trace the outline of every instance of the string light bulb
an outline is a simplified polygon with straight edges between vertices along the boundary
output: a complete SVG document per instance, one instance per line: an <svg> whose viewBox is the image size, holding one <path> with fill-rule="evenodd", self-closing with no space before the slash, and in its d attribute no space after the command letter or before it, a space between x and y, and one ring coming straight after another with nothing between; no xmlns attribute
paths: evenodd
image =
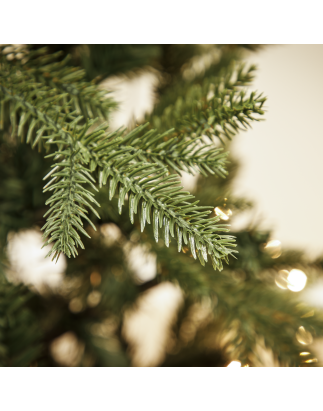
<svg viewBox="0 0 323 411"><path fill-rule="evenodd" d="M296 338L298 342L304 345L307 345L312 343L313 342L313 338L311 333L308 331L302 326L300 326L296 334Z"/></svg>
<svg viewBox="0 0 323 411"><path fill-rule="evenodd" d="M276 274L275 281L276 285L280 288L285 289L289 289L294 292L298 292L304 289L305 285L306 287L307 278L306 274L302 271L297 269L290 270L290 272L286 270L281 270ZM315 314L314 313L310 312L305 315L309 317ZM301 317L305 319L305 316Z"/></svg>
<svg viewBox="0 0 323 411"><path fill-rule="evenodd" d="M233 368L240 368L241 366L241 362L239 361L233 360L235 361L231 361L227 366L228 369L228 367Z"/></svg>
<svg viewBox="0 0 323 411"><path fill-rule="evenodd" d="M214 210L216 215L220 217L221 220L225 220L225 221L229 219L232 214L232 211L230 209L226 210L222 210L221 208L217 207Z"/></svg>
<svg viewBox="0 0 323 411"><path fill-rule="evenodd" d="M298 292L304 289L305 286L307 281L307 277L305 273L303 271L296 269L292 269L294 270L291 270L287 278L288 283L287 286L290 290L294 292Z"/></svg>
<svg viewBox="0 0 323 411"><path fill-rule="evenodd" d="M266 244L264 248L273 259L274 259L278 258L281 254L281 242L278 240L271 240Z"/></svg>
<svg viewBox="0 0 323 411"><path fill-rule="evenodd" d="M303 362L305 363L314 363L318 362L317 358L312 358L314 359L310 359Z"/></svg>

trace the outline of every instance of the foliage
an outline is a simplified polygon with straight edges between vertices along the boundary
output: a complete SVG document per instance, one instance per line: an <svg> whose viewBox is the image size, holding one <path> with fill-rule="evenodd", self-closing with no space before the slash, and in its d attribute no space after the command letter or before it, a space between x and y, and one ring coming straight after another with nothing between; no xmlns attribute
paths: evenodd
<svg viewBox="0 0 323 411"><path fill-rule="evenodd" d="M16 286L8 282L5 277L3 271L3 261L0 264L0 366L27 366L34 362L40 356L42 349L41 336L41 331L38 329L36 319L32 312L27 306L28 301L32 298L32 293L25 287L21 285Z"/></svg>
<svg viewBox="0 0 323 411"><path fill-rule="evenodd" d="M322 265L321 260L311 264L299 253L285 252L274 261L262 247L271 237L253 226L227 236L228 227L210 210L224 202L236 213L252 206L249 202L232 196L230 186L236 172L236 163L223 148L232 137L263 117L265 98L257 93L247 93L256 69L239 61L246 46L202 46L160 45L138 46L51 46L47 48L36 46L2 46L0 50L0 161L0 237L2 269L0 288L0 360L2 365L57 365L50 352L53 341L68 332L74 333L84 346L80 366L129 366L131 349L123 333L125 312L134 308L146 290L164 281L179 285L183 293L184 301L172 330L172 342L162 366L224 365L234 358L250 365L257 365L256 352L260 341L269 348L280 365L307 365L298 354L303 350L294 337L300 326L315 336L322 335L321 314L309 315L310 308L303 305L287 290L278 290L274 283L275 272L297 266L315 273ZM43 294L6 280L4 275L9 269L6 259L5 249L8 232L33 226L43 227L44 245L53 244L50 253L57 259L61 253L76 259L68 259L65 282L61 289ZM148 65L161 73L157 102L152 113L148 114L143 122L132 129L109 130L108 120L117 104L95 84L108 75L140 70ZM127 263L125 245L131 246L146 244L157 257L158 274L154 280L139 285ZM180 186L180 175L184 172L200 174L195 197ZM112 244L107 244L102 230L106 223L117 225L122 235ZM87 302L92 294L100 295L100 302L93 306ZM78 301L82 309L73 312L73 302ZM204 320L194 320L200 312L205 312ZM203 69L197 71L197 62L204 61ZM215 273L207 262L209 256L214 269L221 271ZM83 69L74 68L75 61L83 65ZM41 193L43 175L46 186ZM236 245L239 255L233 259ZM93 284L93 275L101 279ZM168 246L176 239L177 247ZM223 261L230 263L223 268Z"/></svg>
<svg viewBox="0 0 323 411"><path fill-rule="evenodd" d="M142 230L146 222L154 224L155 238L158 242L158 228L164 228L165 245L169 246L169 235L177 237L178 251L182 250L182 242L189 244L194 257L198 256L203 266L210 255L214 269L222 269L222 262L232 253L233 237L217 233L228 230L224 225L216 224L220 218L207 219L207 207L188 202L192 197L188 192L182 191L175 176L170 175L165 166L169 165L179 173L184 167L206 173L225 175L223 154L217 149L193 140L188 136L180 139L168 137L172 129L160 135L154 129L137 138L144 127L140 126L125 136L123 131L108 133L108 126L101 125L91 131L96 119L91 121L95 114L106 117L112 105L96 88L83 82L83 71L66 66L66 60L56 62L59 53L52 55L43 54L46 50L39 49L30 53L18 53L24 62L9 63L2 57L2 83L0 87L2 98L2 123L4 128L10 119L12 133L33 146L43 146L49 151L52 145L57 145L57 151L48 155L58 162L54 163L52 171L44 178L53 177L43 191L55 191L46 204L50 205L47 222L44 226L44 237L51 235L44 245L56 241L50 253L57 259L62 252L69 257L77 255L77 246L84 247L78 232L88 236L83 227L83 218L96 228L87 215L86 206L99 218L98 213L90 203L99 206L92 193L83 186L88 185L96 191L95 180L90 174L98 167L100 187L109 181L110 201L119 187L119 213L129 191L131 221L139 206ZM250 69L244 76L242 67L237 70L237 79L234 84L223 81L231 90L226 101L227 90L221 93L219 84L213 100L221 100L220 109L213 106L206 111L216 113L208 123L214 127L219 123L228 137L228 131L222 120L221 111L229 110L228 116L233 118L235 113L239 122L245 124L244 115L251 119L250 112L263 113L258 106L263 104L264 99L253 99L253 95L245 102L242 95L239 103L232 97L236 87L249 81ZM238 127L233 119L226 118L233 128ZM4 48L3 55L14 52L11 48Z"/></svg>

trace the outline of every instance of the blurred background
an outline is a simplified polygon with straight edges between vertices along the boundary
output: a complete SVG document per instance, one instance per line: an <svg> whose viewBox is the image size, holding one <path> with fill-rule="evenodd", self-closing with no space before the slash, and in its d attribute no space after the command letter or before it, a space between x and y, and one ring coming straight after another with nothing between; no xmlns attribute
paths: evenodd
<svg viewBox="0 0 323 411"><path fill-rule="evenodd" d="M256 123L248 133L242 133L233 141L232 152L240 159L241 167L234 184L234 192L238 195L243 195L255 200L257 212L253 218L258 218L262 226L270 227L273 231L273 235L280 240L285 247L294 247L302 249L310 256L314 258L322 253L321 227L323 227L323 216L321 212L323 205L323 196L318 184L323 171L323 163L320 158L323 148L323 133L320 126L322 105L320 96L323 91L322 71L323 67L323 45L278 45L265 47L257 53L249 56L248 60L258 66L257 75L253 83L253 89L264 90L268 99L265 125Z"/></svg>
<svg viewBox="0 0 323 411"><path fill-rule="evenodd" d="M107 201L104 193L98 194L99 202L104 202L101 223L97 222L98 232L91 231L92 241L85 241L86 249L75 261L69 261L62 255L56 265L44 257L49 249L41 249L41 224L44 199L41 178L35 180L35 174L45 175L49 165L30 149L11 147L14 153L18 150L19 164L11 160L18 198L22 204L13 217L5 206L1 212L19 223L3 230L7 260L5 274L10 283L16 285L23 283L32 294L28 308L42 336L35 336L33 365L86 366L253 366L322 365L323 347L319 329L323 327L320 315L323 305L322 257L323 195L321 188L323 140L321 122L323 83L323 45L224 46L122 46L50 45L50 50L71 54L73 63L83 67L88 79L107 92L120 105L111 115L110 128L129 127L147 121L158 124L154 116L163 116L160 108L175 104L177 97L176 82L185 84L184 90L207 76L217 75L233 61L245 61L247 65L257 64L255 79L245 88L250 91L256 90L267 95L265 121L252 122L252 128L235 136L232 142L225 141L225 146L230 152L229 178L224 181L211 177L207 179L185 173L181 176L183 185L204 203L214 205L214 212L231 225L231 231L238 237L239 254L237 263L233 262L220 273L205 269L206 281L198 262L191 263L188 254L180 257L151 242L151 233L141 233L137 221L132 227L125 211L120 217L116 212L116 203ZM294 326L285 336L279 336L285 323ZM311 321L315 316L315 324L306 326L295 317ZM302 316L289 306L306 308ZM4 190L12 190L3 186L3 206L7 200ZM265 313L260 319L256 314L263 309Z"/></svg>

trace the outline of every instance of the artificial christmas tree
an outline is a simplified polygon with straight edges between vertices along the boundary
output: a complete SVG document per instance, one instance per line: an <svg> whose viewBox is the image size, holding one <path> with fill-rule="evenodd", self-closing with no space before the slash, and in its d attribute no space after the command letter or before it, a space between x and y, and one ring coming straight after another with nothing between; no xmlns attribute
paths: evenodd
<svg viewBox="0 0 323 411"><path fill-rule="evenodd" d="M248 367L262 363L257 356L262 347L270 348L278 365L315 365L310 352L304 356L304 346L323 334L322 317L303 304L289 292L282 270L305 269L314 277L321 263L311 263L296 252L270 253L270 234L253 227L226 235L229 216L251 206L246 200L233 198L230 193L230 185L236 171L236 162L227 155L228 140L263 116L265 99L261 94L247 91L256 69L240 62L245 49L258 49L250 46L101 46L2 46L0 67L1 133L1 209L0 236L1 254L1 302L0 360L5 366L38 365L131 366L131 343L124 328L126 314L136 306L142 295L162 282L171 282L181 289L183 302L173 323L166 350L159 364L166 366L223 366L235 358ZM8 255L13 232L32 227L42 227L45 248L55 261L68 256L64 282L59 288L38 290L20 285L15 281ZM126 129L111 130L108 124L117 104L97 84L108 76L132 71L132 75L148 66L158 74L157 100L153 110L142 122ZM141 247L157 257L156 276L148 281L138 281L127 256ZM194 197L181 187L179 177L184 172L200 175ZM74 64L83 65L84 69L75 69ZM64 358L64 344L69 347Z"/></svg>

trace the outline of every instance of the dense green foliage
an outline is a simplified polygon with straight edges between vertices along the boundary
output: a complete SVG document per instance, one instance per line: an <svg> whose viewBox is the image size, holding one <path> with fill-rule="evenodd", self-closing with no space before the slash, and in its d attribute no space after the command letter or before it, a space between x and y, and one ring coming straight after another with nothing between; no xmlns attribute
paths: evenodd
<svg viewBox="0 0 323 411"><path fill-rule="evenodd" d="M319 268L297 253L283 253L281 257L273 260L262 247L270 239L270 233L261 233L256 227L227 235L228 228L211 210L224 202L237 213L251 205L244 200L230 196L230 185L235 173L235 163L222 148L235 135L261 119L265 97L245 91L252 81L255 69L240 62L244 48L236 46L152 46L72 46L28 47L4 46L0 48L1 153L0 174L0 238L2 270L9 270L5 250L8 232L42 225L44 245L54 243L49 254L58 259L61 253L69 257L66 275L75 285L60 293L49 291L45 295L8 283L3 272L0 287L3 302L0 308L0 360L3 365L55 365L49 349L55 338L72 331L83 344L84 350L79 363L83 365L120 366L130 365L129 348L123 333L124 314L147 289L165 280L178 284L184 293L184 302L173 330L173 344L163 365L224 365L231 357L252 365L256 346L261 339L282 365L301 365L301 347L294 335L301 326L315 335L322 335L320 315L306 316L310 309L304 306L286 290L278 290L274 283L275 273L280 269L295 267ZM130 130L122 129L110 132L108 121L117 104L95 85L109 75L138 70L148 65L159 71L161 79L156 106L143 123ZM154 280L141 285L137 283L124 255L124 242L131 245L148 244L157 256L158 274ZM179 177L183 171L200 175L196 197L181 188ZM100 229L106 223L115 223L122 232L122 239L107 245ZM194 323L192 312L206 306L207 320L194 325L189 337L182 331L189 322ZM203 70L190 76L184 75L196 58L213 54ZM99 291L101 299L98 305L85 304L92 291ZM76 312L71 311L71 300L83 301L83 308ZM90 281L92 273L100 273L101 283ZM74 68L75 62L83 65L83 69ZM42 194L42 178L47 181ZM239 254L233 260L236 244ZM26 342L23 348L15 338ZM172 239L177 240L177 248L171 244ZM115 325L104 328L107 321ZM193 264L191 257L200 261Z"/></svg>
<svg viewBox="0 0 323 411"><path fill-rule="evenodd" d="M178 250L182 250L182 242L189 243L194 258L198 255L203 266L209 254L214 268L222 268L221 260L233 253L229 247L233 241L232 237L217 233L228 230L222 225L214 225L220 218L206 219L207 206L197 206L198 201L193 203L186 201L193 198L188 192L182 191L176 175L169 175L167 165L179 172L182 168L195 169L205 173L224 175L224 158L218 149L209 149L209 145L195 143L182 132L178 132L179 138L169 136L173 129L159 135L154 129L144 133L144 126L140 126L124 136L124 131L109 133L107 125L101 125L90 131L100 117L106 118L111 106L94 87L84 82L82 71L68 66L66 60L55 62L58 53L48 56L43 49L27 54L28 62L7 63L4 53L1 64L2 76L1 92L2 100L2 120L3 128L10 121L13 134L35 147L43 145L49 153L52 145L57 146L57 150L45 157L54 157L53 169L43 179L52 178L43 190L54 192L46 202L51 206L47 213L47 222L43 227L45 238L50 237L44 245L55 242L50 254L58 258L62 252L69 257L77 255L77 246L84 247L78 232L88 236L84 229L82 219L87 220L96 229L86 214L88 207L99 219L99 215L91 203L99 207L92 193L83 186L88 184L95 190L95 180L90 173L99 168L99 186L109 183L110 201L117 190L119 194L119 212L121 213L125 197L129 192L130 216L133 223L133 214L140 210L142 230L152 219L157 242L159 228L163 228L165 245L169 245L169 235L177 238ZM213 127L219 122L227 134L225 123L238 127L232 119L234 112L242 125L252 112L262 113L258 106L265 100L254 100L252 95L246 102L242 94L239 102L234 100L233 92L228 89L221 93L217 91L213 100L220 100L220 104L208 108L208 124ZM243 84L244 78L241 68L237 74L237 85ZM230 101L228 118L221 120L227 107L227 97ZM201 143L202 129L197 126L196 132ZM229 88L235 90L235 84L229 83ZM201 115L198 106L194 111ZM96 114L101 115L90 121Z"/></svg>

